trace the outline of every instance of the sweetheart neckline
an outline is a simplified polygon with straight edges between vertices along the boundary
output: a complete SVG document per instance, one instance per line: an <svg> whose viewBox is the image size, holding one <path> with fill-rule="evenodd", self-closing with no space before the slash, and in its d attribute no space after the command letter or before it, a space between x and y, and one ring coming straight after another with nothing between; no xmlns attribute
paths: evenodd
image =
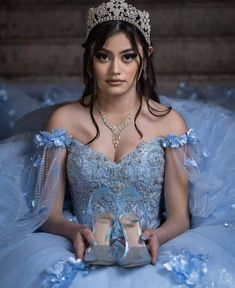
<svg viewBox="0 0 235 288"><path fill-rule="evenodd" d="M136 147L136 148L129 152L125 154L120 157L119 161L114 161L108 158L101 152L99 152L87 145L81 142L80 140L73 138L72 139L73 142L78 144L82 147L85 148L92 153L101 157L107 162L111 163L113 165L117 166L122 165L123 161L124 162L131 156L138 152L142 145L148 145L156 141L159 142L164 139L164 137L158 136L148 140L141 140L137 146Z"/></svg>

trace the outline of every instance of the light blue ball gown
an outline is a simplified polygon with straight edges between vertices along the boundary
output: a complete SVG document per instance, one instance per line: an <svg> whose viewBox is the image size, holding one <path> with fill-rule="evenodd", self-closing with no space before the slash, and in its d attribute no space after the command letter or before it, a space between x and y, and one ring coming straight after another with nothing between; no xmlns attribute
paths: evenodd
<svg viewBox="0 0 235 288"><path fill-rule="evenodd" d="M50 133L44 131L34 135L30 133L14 136L1 142L0 149L0 181L1 185L0 218L1 245L0 250L0 288L60 287L107 288L131 288L154 287L169 288L173 287L230 288L235 287L235 166L235 117L234 113L219 106L207 104L199 101L180 100L176 101L162 96L162 102L173 107L183 115L190 128L185 135L178 136L158 137L148 141L142 141L134 151L123 157L119 163L114 163L72 137L65 130L56 130ZM53 206L58 186L57 178L60 173L60 156L63 149L68 149L67 166L67 176L73 207L65 206L65 213L70 220L92 225L92 219L101 212L110 211L117 217L124 212L134 212L138 214L142 226L155 228L160 224L159 212L161 195L164 178L165 149L173 149L191 183L190 192L191 229L161 246L156 265L147 265L142 267L127 269L116 266L102 267L89 267L84 263L74 258L74 251L70 241L62 237L38 231L38 227L46 220ZM120 237L122 232L118 221L114 222L112 237ZM71 210L76 217L70 215Z"/></svg>

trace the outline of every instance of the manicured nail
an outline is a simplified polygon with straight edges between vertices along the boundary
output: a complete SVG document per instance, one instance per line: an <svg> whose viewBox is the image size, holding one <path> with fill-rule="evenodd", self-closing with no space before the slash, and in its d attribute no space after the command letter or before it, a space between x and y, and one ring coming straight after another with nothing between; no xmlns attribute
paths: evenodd
<svg viewBox="0 0 235 288"><path fill-rule="evenodd" d="M143 241L145 241L149 238L144 234L143 233L140 237L140 239Z"/></svg>

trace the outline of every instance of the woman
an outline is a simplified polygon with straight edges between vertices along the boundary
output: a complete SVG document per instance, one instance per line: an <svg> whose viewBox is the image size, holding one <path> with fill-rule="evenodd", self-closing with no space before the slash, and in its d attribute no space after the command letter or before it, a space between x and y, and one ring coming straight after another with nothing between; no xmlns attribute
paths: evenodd
<svg viewBox="0 0 235 288"><path fill-rule="evenodd" d="M202 232L191 231L184 233L190 227L189 210L188 179L198 187L198 182L206 181L207 175L202 175L198 169L198 160L205 152L198 142L192 130L188 130L183 118L175 110L161 104L155 92L156 84L151 60L153 51L150 41L150 28L148 14L129 5L123 0L107 2L89 11L87 40L84 45L84 78L86 86L83 96L80 101L65 105L54 112L49 121L46 132L39 133L36 138L37 147L42 148L42 154L38 154L35 162L37 179L34 187L31 181L26 186L26 202L17 223L20 234L20 227L30 223L28 231L35 229L38 223L42 224L41 231L7 246L1 254L1 287L15 287L17 277L21 277L18 287L85 287L119 287L141 287L145 285L150 287L214 287L229 277L233 283L231 266L234 258L225 253L218 243L211 242ZM73 209L78 221L71 221L66 218L63 212L66 187L67 182L72 200ZM94 269L85 279L77 271L85 267L78 261L66 260L75 253L77 258L82 259L94 266L108 266ZM215 251L226 258L220 267L217 260L207 274L207 254ZM209 213L209 205L195 202L190 211L200 216ZM161 225L160 200L164 200L166 219ZM231 249L232 233L228 232L226 238ZM208 228L209 234L215 233L214 228ZM214 279L219 270L221 279ZM27 169L23 176L30 179ZM128 270L122 268L144 266ZM33 198L30 186L35 188ZM55 269L45 270L56 264ZM173 271L173 279L167 271Z"/></svg>

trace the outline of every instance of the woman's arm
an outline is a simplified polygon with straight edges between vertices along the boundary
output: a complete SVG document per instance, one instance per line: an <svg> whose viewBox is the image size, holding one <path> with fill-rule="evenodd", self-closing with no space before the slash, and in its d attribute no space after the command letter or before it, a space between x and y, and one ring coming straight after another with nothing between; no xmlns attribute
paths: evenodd
<svg viewBox="0 0 235 288"><path fill-rule="evenodd" d="M50 215L46 221L41 227L42 231L50 233L59 235L65 237L69 239L73 242L76 254L79 258L83 258L85 247L85 242L92 243L95 241L95 237L89 228L85 225L75 223L71 222L64 217L63 210L66 182L66 168L67 152L66 148L53 148L48 151L49 163L50 161L50 155L53 159L53 149L58 149L62 149L60 159L60 174L58 175L57 192L57 197L52 211ZM62 120L64 114L57 110L52 116L48 123L47 128L50 131L54 129L66 129L65 125L65 121Z"/></svg>
<svg viewBox="0 0 235 288"><path fill-rule="evenodd" d="M164 193L166 212L167 216L166 220L160 227L156 229L159 242L160 246L161 245L171 239L182 233L188 229L190 225L189 222L188 194L188 181L186 173L183 169L179 159L179 155L176 155L177 151L173 150L178 148L168 148L166 152L165 163Z"/></svg>
<svg viewBox="0 0 235 288"><path fill-rule="evenodd" d="M159 246L181 234L187 230L190 226L188 200L189 202L188 189L189 188L188 179L186 173L182 166L180 154L181 152L176 150L178 148L167 148L165 152L165 163L164 186L164 197L167 217L165 222L155 230L151 229L146 229L142 238L147 239L152 257L152 263L156 262L158 250ZM183 119L177 112L173 111L173 115L171 117L171 123L173 123L170 129L171 133L177 135L181 135L185 133L187 129L187 127Z"/></svg>
<svg viewBox="0 0 235 288"><path fill-rule="evenodd" d="M63 211L63 207L65 191L65 180L66 176L65 167L66 157L67 155L65 147L61 153L61 165L60 174L58 178L57 193L57 198L52 212L45 223L41 227L42 231L50 233L59 235L70 239L73 243L77 257L82 259L84 254L85 246L85 242L93 243L95 239L93 234L87 226L71 222L64 217Z"/></svg>

